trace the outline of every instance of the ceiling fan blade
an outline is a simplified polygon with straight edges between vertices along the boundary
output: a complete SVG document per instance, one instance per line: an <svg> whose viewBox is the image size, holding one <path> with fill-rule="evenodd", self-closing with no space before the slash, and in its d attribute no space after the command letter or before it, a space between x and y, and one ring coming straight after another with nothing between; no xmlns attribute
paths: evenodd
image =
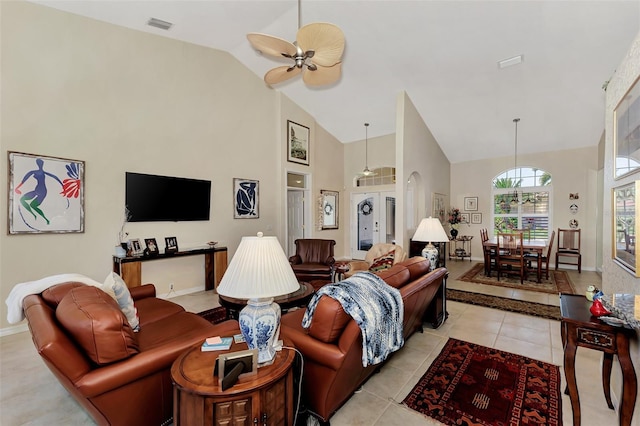
<svg viewBox="0 0 640 426"><path fill-rule="evenodd" d="M312 86L316 86L327 85L333 83L339 79L341 74L341 67L342 63L338 61L338 63L330 67L326 67L318 65L317 70L313 71L308 69L304 71L303 77L303 81L308 85Z"/></svg>
<svg viewBox="0 0 640 426"><path fill-rule="evenodd" d="M272 69L265 74L264 80L267 84L271 85L279 83L294 77L301 73L301 68L287 66L283 66Z"/></svg>
<svg viewBox="0 0 640 426"><path fill-rule="evenodd" d="M254 49L266 54L277 57L282 58L284 53L290 56L296 55L296 47L293 43L277 37L259 33L247 33L247 38Z"/></svg>
<svg viewBox="0 0 640 426"><path fill-rule="evenodd" d="M344 34L340 28L333 24L327 23L311 23L300 28L297 34L297 44L305 51L314 50L313 62L321 66L330 67L340 61L344 50L345 42Z"/></svg>

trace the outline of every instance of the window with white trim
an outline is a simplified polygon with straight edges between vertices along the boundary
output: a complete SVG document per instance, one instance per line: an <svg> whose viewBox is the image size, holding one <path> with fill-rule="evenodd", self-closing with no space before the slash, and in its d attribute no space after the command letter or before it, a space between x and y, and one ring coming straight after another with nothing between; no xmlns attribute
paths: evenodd
<svg viewBox="0 0 640 426"><path fill-rule="evenodd" d="M494 235L498 232L509 232L514 229L529 229L531 239L548 239L552 228L551 206L552 184L551 175L546 171L529 167L520 167L505 171L493 179L492 186L493 209L492 214L493 231Z"/></svg>

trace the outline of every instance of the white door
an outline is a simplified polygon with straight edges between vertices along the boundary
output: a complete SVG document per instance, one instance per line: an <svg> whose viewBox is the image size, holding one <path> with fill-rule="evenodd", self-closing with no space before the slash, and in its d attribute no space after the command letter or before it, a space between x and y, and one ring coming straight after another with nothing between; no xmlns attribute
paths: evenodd
<svg viewBox="0 0 640 426"><path fill-rule="evenodd" d="M351 255L353 259L364 259L367 251L376 243L390 243L395 242L395 194L392 192L375 192L373 193L367 193L353 194L351 198L352 223L351 230Z"/></svg>
<svg viewBox="0 0 640 426"><path fill-rule="evenodd" d="M304 190L288 190L287 207L288 238L287 245L288 256L291 256L295 254L295 240L298 239L304 238Z"/></svg>

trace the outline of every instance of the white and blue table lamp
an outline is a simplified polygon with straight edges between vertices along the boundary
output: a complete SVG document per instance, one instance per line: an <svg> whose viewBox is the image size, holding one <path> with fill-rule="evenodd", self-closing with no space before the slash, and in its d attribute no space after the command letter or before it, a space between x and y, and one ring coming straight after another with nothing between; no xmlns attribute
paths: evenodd
<svg viewBox="0 0 640 426"><path fill-rule="evenodd" d="M258 365L269 365L275 357L276 351L274 345L279 338L281 313L279 305L273 302L274 297L291 293L299 289L300 285L277 238L272 236L264 236L260 231L256 237L243 237L217 289L218 294L229 297L249 300L246 307L242 309L239 315L239 323L241 332L244 337L249 349L258 349Z"/></svg>
<svg viewBox="0 0 640 426"><path fill-rule="evenodd" d="M430 270L436 269L438 262L438 249L431 243L436 242L448 242L449 239L443 227L438 218L429 217L421 220L421 221L417 229L412 238L412 241L424 242L428 243L422 251L422 256L426 258L430 261Z"/></svg>

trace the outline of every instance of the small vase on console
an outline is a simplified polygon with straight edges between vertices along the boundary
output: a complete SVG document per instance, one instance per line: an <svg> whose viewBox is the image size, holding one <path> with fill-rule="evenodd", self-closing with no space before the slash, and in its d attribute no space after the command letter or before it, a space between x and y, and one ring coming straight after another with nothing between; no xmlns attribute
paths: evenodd
<svg viewBox="0 0 640 426"><path fill-rule="evenodd" d="M450 231L450 236L451 234L452 239L456 239L456 238L458 234L458 230L452 227Z"/></svg>

